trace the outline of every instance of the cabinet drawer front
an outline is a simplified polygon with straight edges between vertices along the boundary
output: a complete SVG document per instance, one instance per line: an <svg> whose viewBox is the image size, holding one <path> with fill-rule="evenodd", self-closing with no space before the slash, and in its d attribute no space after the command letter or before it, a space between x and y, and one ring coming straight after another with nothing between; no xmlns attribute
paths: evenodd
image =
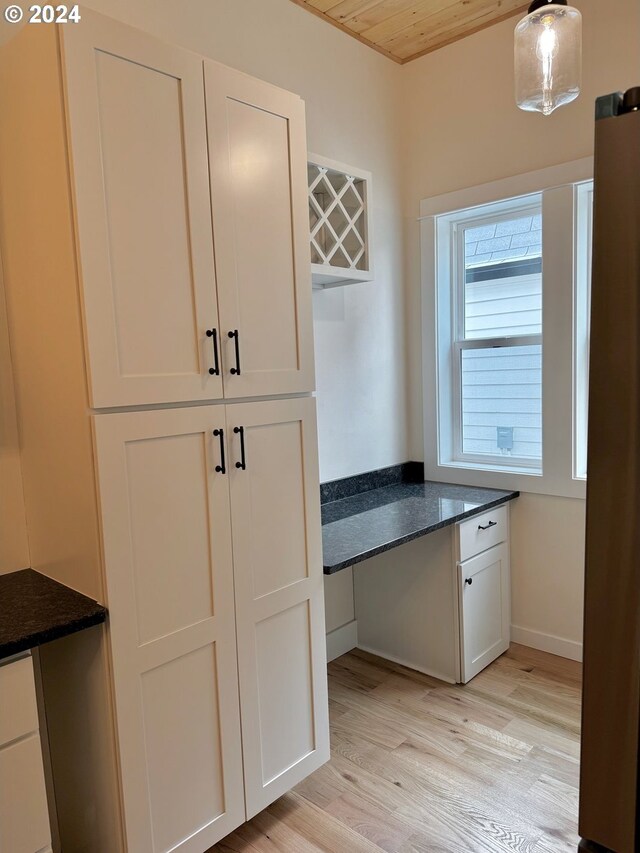
<svg viewBox="0 0 640 853"><path fill-rule="evenodd" d="M464 561L508 539L508 509L505 505L458 524L459 546L459 560Z"/></svg>
<svg viewBox="0 0 640 853"><path fill-rule="evenodd" d="M32 659L29 655L10 663L0 666L0 695L3 699L0 703L0 746L39 729Z"/></svg>
<svg viewBox="0 0 640 853"><path fill-rule="evenodd" d="M0 749L0 790L3 794L0 798L0 850L12 853L33 853L47 848L51 841L48 811L40 739L36 732L25 739Z"/></svg>

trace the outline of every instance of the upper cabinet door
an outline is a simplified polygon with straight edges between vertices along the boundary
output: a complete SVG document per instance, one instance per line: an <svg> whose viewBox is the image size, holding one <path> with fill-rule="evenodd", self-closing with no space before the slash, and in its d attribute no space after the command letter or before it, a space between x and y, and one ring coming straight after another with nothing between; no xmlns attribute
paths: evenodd
<svg viewBox="0 0 640 853"><path fill-rule="evenodd" d="M208 406L96 415L95 426L123 803L129 853L157 853L161 851L201 853L238 826L245 819L240 732L228 476L225 471L221 431L225 428L223 407Z"/></svg>
<svg viewBox="0 0 640 853"><path fill-rule="evenodd" d="M221 370L215 375L218 323L211 219L202 58L100 16L83 13L82 25L61 28L78 241L92 406L105 407L219 398L223 395Z"/></svg>
<svg viewBox="0 0 640 853"><path fill-rule="evenodd" d="M205 61L205 75L211 179L211 189L226 398L274 395L310 391L314 388L313 344L306 174L306 146L304 104L297 96L210 61Z"/></svg>
<svg viewBox="0 0 640 853"><path fill-rule="evenodd" d="M325 631L318 472L317 465L315 401L311 398L239 404L226 407L230 447L229 472L231 491L237 635L247 819L253 816L329 759L329 749Z"/></svg>

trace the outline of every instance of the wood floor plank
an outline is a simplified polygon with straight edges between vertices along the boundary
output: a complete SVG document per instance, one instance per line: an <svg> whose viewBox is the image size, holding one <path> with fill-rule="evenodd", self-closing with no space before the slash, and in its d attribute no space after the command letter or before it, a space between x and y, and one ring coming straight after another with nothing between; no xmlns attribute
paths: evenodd
<svg viewBox="0 0 640 853"><path fill-rule="evenodd" d="M327 810L332 815L381 849L390 853L398 850L402 845L413 833L411 827L396 818L389 811L374 807L371 803L352 793L346 793L331 803Z"/></svg>
<svg viewBox="0 0 640 853"><path fill-rule="evenodd" d="M567 841L557 837L558 836L542 835L532 853L576 853L576 841Z"/></svg>
<svg viewBox="0 0 640 853"><path fill-rule="evenodd" d="M575 853L578 844L577 825L581 667L578 663L512 644L511 650L465 686L446 684L357 649L329 664L331 761L213 849L221 853L441 853Z"/></svg>
<svg viewBox="0 0 640 853"><path fill-rule="evenodd" d="M290 826L289 821L283 819L282 809L277 809L275 814L271 811L271 807L252 818L248 828L243 829L245 833L251 832L251 842L254 848L261 853L273 853L292 850L296 850L300 853L323 853L323 849Z"/></svg>
<svg viewBox="0 0 640 853"><path fill-rule="evenodd" d="M325 853L343 853L348 850L354 853L378 853L379 849L376 845L360 835L325 811L306 801L298 794L293 792L281 798L268 808L269 813L283 822L307 841L315 845Z"/></svg>
<svg viewBox="0 0 640 853"><path fill-rule="evenodd" d="M387 717L371 714L362 713L357 710L350 710L333 724L331 730L334 736L342 734L346 736L353 735L359 736L370 743L389 748L394 748L402 743L406 736L405 732L393 726Z"/></svg>

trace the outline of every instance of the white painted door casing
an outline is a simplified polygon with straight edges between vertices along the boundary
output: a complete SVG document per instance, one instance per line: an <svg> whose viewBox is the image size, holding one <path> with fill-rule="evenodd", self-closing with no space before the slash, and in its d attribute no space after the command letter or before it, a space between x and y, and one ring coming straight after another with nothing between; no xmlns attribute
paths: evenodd
<svg viewBox="0 0 640 853"><path fill-rule="evenodd" d="M329 744L324 606L315 404L313 397L288 400L227 405L227 426L230 439L229 470L231 492L237 632L247 818L252 817L329 759ZM239 427L244 429L246 469L236 467L241 458Z"/></svg>
<svg viewBox="0 0 640 853"><path fill-rule="evenodd" d="M213 222L223 358L225 399L311 392L314 388L314 365L311 302L311 285L308 234L306 143L304 103L298 96L207 59L204 63ZM238 343L239 373L235 348Z"/></svg>
<svg viewBox="0 0 640 853"><path fill-rule="evenodd" d="M205 331L218 328L218 321L210 201L202 58L102 16L86 14L80 25L60 29L78 253L91 405L96 408L221 398L223 377L209 373L214 366L212 342Z"/></svg>
<svg viewBox="0 0 640 853"><path fill-rule="evenodd" d="M201 853L245 820L237 672L228 476L214 469L221 464L220 443L212 431L225 428L223 406L94 415L116 710L127 848L138 853L182 852Z"/></svg>

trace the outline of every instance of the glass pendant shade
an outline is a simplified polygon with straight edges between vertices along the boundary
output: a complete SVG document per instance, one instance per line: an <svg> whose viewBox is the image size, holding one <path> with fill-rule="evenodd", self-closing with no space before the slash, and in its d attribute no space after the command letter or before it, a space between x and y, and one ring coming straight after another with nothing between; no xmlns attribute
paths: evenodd
<svg viewBox="0 0 640 853"><path fill-rule="evenodd" d="M580 92L582 56L582 17L579 11L563 2L549 3L544 0L536 0L530 6L529 13L517 26L515 32L515 84L517 105L524 110L551 114L555 109L576 99Z"/></svg>

